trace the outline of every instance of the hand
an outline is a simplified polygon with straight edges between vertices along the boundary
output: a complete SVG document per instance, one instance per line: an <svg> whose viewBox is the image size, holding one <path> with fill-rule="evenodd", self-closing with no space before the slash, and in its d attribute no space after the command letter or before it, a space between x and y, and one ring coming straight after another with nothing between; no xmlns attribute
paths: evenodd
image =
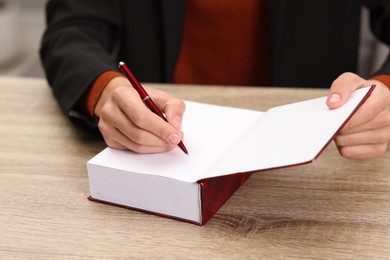
<svg viewBox="0 0 390 260"><path fill-rule="evenodd" d="M174 148L183 138L183 134L181 130L181 123L183 114L185 110L185 105L183 101L172 97L165 92L146 87L145 88L157 106L167 117L168 123L152 112L142 101L139 95L131 85L129 81L123 77L117 77L109 82L98 101L94 111L95 115L99 117L99 129L102 134L107 145L113 148L120 149L128 149L140 153L156 153L168 151Z"/></svg>
<svg viewBox="0 0 390 260"><path fill-rule="evenodd" d="M340 153L343 157L356 159L374 157L380 156L386 153L390 137L390 89L381 82L374 80L366 80L355 74L347 72L342 74L333 82L328 96L327 103L328 107L332 109L341 106L346 100L350 92L362 87L369 86L375 84L376 87L367 101L363 104L335 138L335 142L338 148Z"/></svg>

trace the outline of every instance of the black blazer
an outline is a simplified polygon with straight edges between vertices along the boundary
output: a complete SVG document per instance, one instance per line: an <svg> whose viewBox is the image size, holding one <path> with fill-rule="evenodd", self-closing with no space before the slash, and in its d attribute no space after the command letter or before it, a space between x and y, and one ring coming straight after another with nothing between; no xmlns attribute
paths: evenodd
<svg viewBox="0 0 390 260"><path fill-rule="evenodd" d="M48 81L61 107L66 114L74 118L78 116L74 109L77 102L98 75L107 70L117 70L117 62L121 60L125 61L141 81L152 82L171 82L180 48L186 1L182 0L71 0L50 0L47 5L47 29L43 37L40 53ZM273 86L328 87L339 74L347 71L356 72L359 37L361 4L368 7L371 15L371 27L375 35L384 42L390 45L390 0L385 0L268 0L270 33L269 38L272 54ZM388 59L377 74L390 74L390 60Z"/></svg>

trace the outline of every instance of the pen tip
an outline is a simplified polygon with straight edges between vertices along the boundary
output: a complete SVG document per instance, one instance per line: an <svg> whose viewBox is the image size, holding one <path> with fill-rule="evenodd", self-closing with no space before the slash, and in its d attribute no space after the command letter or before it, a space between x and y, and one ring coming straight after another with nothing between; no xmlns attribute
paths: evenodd
<svg viewBox="0 0 390 260"><path fill-rule="evenodd" d="M179 142L178 147L179 145L179 147L184 153L188 155L188 151L182 142Z"/></svg>
<svg viewBox="0 0 390 260"><path fill-rule="evenodd" d="M118 63L118 67L122 67L120 66L124 65L124 63L125 62L121 61Z"/></svg>

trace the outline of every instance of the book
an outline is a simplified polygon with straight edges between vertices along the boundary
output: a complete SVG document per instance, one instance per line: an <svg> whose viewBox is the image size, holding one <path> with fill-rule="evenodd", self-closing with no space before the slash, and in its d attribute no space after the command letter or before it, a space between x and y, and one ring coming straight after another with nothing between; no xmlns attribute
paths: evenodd
<svg viewBox="0 0 390 260"><path fill-rule="evenodd" d="M199 225L204 225L249 177L253 173L271 169L300 165L309 163L316 159L372 92L375 86L355 90L342 107L335 109L329 109L326 104L326 96L274 107L264 112L186 101L186 111L183 121L182 129L185 134L185 143L190 155L184 154L178 147L166 153L152 154L140 154L130 151L118 150L107 147L87 162L90 192L89 200L120 206L193 223Z"/></svg>

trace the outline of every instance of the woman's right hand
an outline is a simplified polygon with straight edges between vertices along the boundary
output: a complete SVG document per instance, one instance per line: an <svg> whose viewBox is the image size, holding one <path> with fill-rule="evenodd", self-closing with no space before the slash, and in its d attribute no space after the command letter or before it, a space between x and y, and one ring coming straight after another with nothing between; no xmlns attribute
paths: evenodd
<svg viewBox="0 0 390 260"><path fill-rule="evenodd" d="M166 115L168 123L155 114L145 105L136 91L125 77L116 77L109 82L103 91L95 107L94 112L99 119L98 127L107 145L110 147L118 149L128 149L138 153L157 153L169 151L175 147L183 138L183 133L181 129L182 118L185 110L185 104L182 100L172 97L168 93L152 88L144 87L162 113Z"/></svg>

